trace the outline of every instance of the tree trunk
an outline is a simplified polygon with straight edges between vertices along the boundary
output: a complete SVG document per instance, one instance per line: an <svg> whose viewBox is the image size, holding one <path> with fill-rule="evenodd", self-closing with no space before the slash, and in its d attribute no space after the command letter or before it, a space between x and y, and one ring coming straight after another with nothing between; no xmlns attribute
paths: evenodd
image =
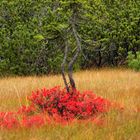
<svg viewBox="0 0 140 140"><path fill-rule="evenodd" d="M65 86L68 93L70 92L68 84L66 79L65 72L65 65L67 57L68 51L68 43L69 42L65 41L65 46L64 57L61 67L62 75Z"/></svg>
<svg viewBox="0 0 140 140"><path fill-rule="evenodd" d="M68 65L68 75L70 83L72 90L75 89L76 89L75 80L74 82L73 75L73 66L78 57L79 54L81 49L81 43L78 37L78 35L74 24L72 21L72 28L73 34L75 38L77 46L77 49L75 54L71 60Z"/></svg>

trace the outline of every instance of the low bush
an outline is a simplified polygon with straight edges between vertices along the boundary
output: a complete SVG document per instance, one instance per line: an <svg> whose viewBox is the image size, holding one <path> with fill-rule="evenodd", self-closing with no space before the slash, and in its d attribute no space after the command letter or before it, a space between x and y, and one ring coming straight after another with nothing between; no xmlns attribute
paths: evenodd
<svg viewBox="0 0 140 140"><path fill-rule="evenodd" d="M51 89L47 89L45 88L32 93L32 95L28 97L29 102L30 100L30 105L28 106L24 106L24 105L17 110L19 111L13 112L0 112L0 128L7 128L9 129L13 128L28 127L26 128L35 127L39 127L52 122L63 123L67 123L71 122L75 120L81 120L79 121L86 120L96 120L100 115L105 113L108 112L112 104L111 102L101 97L96 96L95 94L90 91L88 91L81 93L80 92L76 90L74 92L74 90L69 93L64 89L59 88L58 86Z"/></svg>
<svg viewBox="0 0 140 140"><path fill-rule="evenodd" d="M132 69L137 70L135 71L140 71L140 52L136 52L136 56L135 54L132 54L132 52L129 52L128 55L127 60L128 58L128 66Z"/></svg>

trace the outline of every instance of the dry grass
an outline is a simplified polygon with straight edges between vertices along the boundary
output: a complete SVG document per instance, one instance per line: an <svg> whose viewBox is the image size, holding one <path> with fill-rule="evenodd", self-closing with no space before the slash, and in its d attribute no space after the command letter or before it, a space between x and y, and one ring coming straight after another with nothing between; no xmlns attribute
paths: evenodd
<svg viewBox="0 0 140 140"><path fill-rule="evenodd" d="M43 128L36 130L22 130L18 131L18 134L15 132L10 133L6 131L7 132L0 132L0 140L7 140L11 139L14 140L18 139L18 140L22 139L26 140L52 140L56 139L65 140L91 140L95 139L104 140L140 140L140 116L138 111L137 113L135 109L140 108L140 73L129 70L123 69L100 69L102 70L81 71L74 74L75 82L76 80L77 87L80 91L91 90L98 95L119 103L125 106L125 111L120 113L121 112L110 112L106 118L107 122L106 127L101 128L97 126L94 126L90 124L86 125L78 124L73 126L64 126L66 127L58 126L53 127L51 126L47 126ZM31 94L32 91L41 88L45 87L50 88L59 85L64 86L62 81L61 74L57 76L30 77L20 77L4 78L0 80L0 111L5 111L14 110L18 108L22 104L28 104L26 97Z"/></svg>

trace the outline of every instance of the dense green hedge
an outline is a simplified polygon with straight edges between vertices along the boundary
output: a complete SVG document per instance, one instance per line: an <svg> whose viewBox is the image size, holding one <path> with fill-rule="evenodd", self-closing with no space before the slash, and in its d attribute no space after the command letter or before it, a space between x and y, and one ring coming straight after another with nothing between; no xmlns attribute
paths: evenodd
<svg viewBox="0 0 140 140"><path fill-rule="evenodd" d="M0 3L0 75L7 75L12 74L23 75L38 74L59 73L61 64L63 58L63 54L65 45L65 40L67 40L70 46L70 51L68 60L70 60L71 56L75 51L76 46L75 39L72 34L70 21L73 13L75 12L76 17L75 21L77 30L82 46L82 52L75 66L75 69L97 66L99 67L104 66L120 65L125 64L128 53L131 50L135 55L137 51L140 51L140 5L139 0L129 0L125 1L119 0L48 0L10 0L1 0Z"/></svg>

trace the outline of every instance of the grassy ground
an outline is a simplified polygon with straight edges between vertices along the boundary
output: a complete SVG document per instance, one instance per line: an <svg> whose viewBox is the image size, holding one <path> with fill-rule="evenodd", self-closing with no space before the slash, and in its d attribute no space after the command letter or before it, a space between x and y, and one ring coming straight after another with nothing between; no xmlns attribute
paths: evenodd
<svg viewBox="0 0 140 140"><path fill-rule="evenodd" d="M136 110L140 107L140 73L124 69L103 69L101 70L81 71L74 74L74 77L77 85L77 89L81 91L87 90L91 90L98 95L108 99L115 102L122 104L125 108L123 112L113 111L109 112L106 117L105 115L106 122L104 126L97 126L93 124L89 123L85 124L78 124L64 126L56 125L45 126L41 128L37 129L25 129L6 131L8 130L0 130L0 140L56 140L54 139L61 140L140 140L140 112ZM0 111L13 111L17 109L23 104L28 105L27 96L34 90L39 89L45 87L50 88L59 85L64 86L61 76L57 76L29 77L18 77L6 78L0 79Z"/></svg>

